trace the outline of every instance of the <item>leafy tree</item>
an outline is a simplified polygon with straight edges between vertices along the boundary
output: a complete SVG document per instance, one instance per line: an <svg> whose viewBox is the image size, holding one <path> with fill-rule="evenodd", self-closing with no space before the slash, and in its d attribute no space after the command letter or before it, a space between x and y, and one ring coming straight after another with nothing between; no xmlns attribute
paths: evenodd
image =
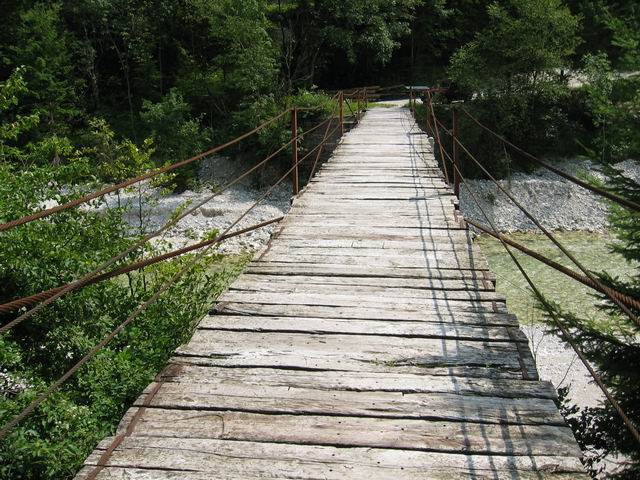
<svg viewBox="0 0 640 480"><path fill-rule="evenodd" d="M271 8L272 16L279 24L284 73L289 89L298 86L308 87L314 84L322 72L331 77L328 81L335 84L339 80L344 80L345 74L336 70L337 64L344 67L340 69L348 72L358 69L365 72L389 62L393 53L400 46L399 39L408 35L415 10L422 0L299 0L278 2ZM327 68L330 63L334 68Z"/></svg>
<svg viewBox="0 0 640 480"><path fill-rule="evenodd" d="M45 137L38 133L38 128L41 124L40 119L43 114L42 110L37 109L29 113L21 114L20 102L30 93L24 78L24 68L17 69L6 82L0 84L0 121L4 122L0 126L0 161L9 161L21 163L25 165L34 164L59 164L63 158L74 158L77 153L68 138L54 133L48 133ZM26 143L22 138L27 138Z"/></svg>
<svg viewBox="0 0 640 480"><path fill-rule="evenodd" d="M189 105L185 102L181 94L173 88L159 103L144 101L141 119L151 133L156 153L155 157L158 163L174 163L199 153L207 148L210 144L209 132L201 127L199 119L191 116ZM181 169L175 178L179 190L184 190L195 175L195 163Z"/></svg>
<svg viewBox="0 0 640 480"><path fill-rule="evenodd" d="M640 78L623 78L613 71L610 61L604 53L594 55L590 54L585 55L581 72L584 83L575 95L582 102L584 115L587 119L586 123L591 135L583 145L587 149L587 153L602 162L611 163L622 161L640 154L640 137L637 133L640 126L640 120L636 113L640 107Z"/></svg>
<svg viewBox="0 0 640 480"><path fill-rule="evenodd" d="M581 36L584 40L578 51L580 59L586 54L601 52L606 54L615 67L625 70L635 70L640 63L640 9L635 2L612 0L568 0L569 5L573 12L581 16L582 20Z"/></svg>
<svg viewBox="0 0 640 480"><path fill-rule="evenodd" d="M18 105L19 97L28 91L24 78L24 68L19 68L4 82L0 83L0 161L6 162L11 161L22 161L24 158L20 149L15 146L19 136L35 127L39 121L39 115L33 113L29 115L24 115L16 114L11 110Z"/></svg>
<svg viewBox="0 0 640 480"><path fill-rule="evenodd" d="M487 7L489 2L472 0L426 0L418 7L412 30L410 50L410 54L414 59L414 63L418 61L429 66L446 65L451 57L459 48L473 40L476 33L486 26L487 20Z"/></svg>
<svg viewBox="0 0 640 480"><path fill-rule="evenodd" d="M39 111L42 122L39 129L41 135L49 133L65 135L69 133L71 125L81 114L81 107L77 99L83 83L74 76L72 49L73 40L70 34L64 29L60 16L61 7L59 3L44 4L38 3L21 15L21 23L18 29L16 43L11 49L14 65L25 65L24 79L29 84L29 91L26 92L30 109Z"/></svg>
<svg viewBox="0 0 640 480"><path fill-rule="evenodd" d="M458 82L471 88L480 95L487 96L503 93L508 95L518 93L534 97L556 84L557 70L567 67L569 58L578 43L577 31L578 21L563 4L561 0L511 0L507 5L494 3L488 7L490 22L489 26L477 34L474 40L459 50L452 59L451 72Z"/></svg>
<svg viewBox="0 0 640 480"><path fill-rule="evenodd" d="M568 66L570 57L579 41L577 34L578 20L560 0L511 0L507 3L493 3L488 7L489 23L485 28L476 34L474 39L456 52L451 61L450 75L462 88L474 93L476 114L486 123L495 126L497 130L518 144L536 153L542 152L560 138L566 119L561 106L568 93L567 80L562 71ZM500 146L496 142L483 145L488 163L500 158L504 163L495 165L496 170L504 169L508 160L500 152Z"/></svg>

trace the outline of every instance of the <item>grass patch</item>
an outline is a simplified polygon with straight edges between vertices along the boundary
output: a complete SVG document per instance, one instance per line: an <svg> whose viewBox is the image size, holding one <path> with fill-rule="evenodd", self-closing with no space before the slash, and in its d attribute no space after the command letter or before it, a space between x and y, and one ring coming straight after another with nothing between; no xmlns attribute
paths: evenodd
<svg viewBox="0 0 640 480"><path fill-rule="evenodd" d="M476 240L487 258L491 269L497 277L497 291L505 295L510 312L516 314L522 324L539 323L542 315L535 307L535 301L526 281L522 276L499 240L483 235ZM593 290L529 257L512 249L524 268L541 291L548 298L560 304L564 309L605 321L608 317L599 311L594 304L597 300L592 296ZM637 267L626 262L623 257L610 251L609 245L616 240L612 235L581 232L565 232L555 234L560 241L587 268L593 271L604 271L626 278L633 274ZM579 270L543 234L511 234L512 239L575 271Z"/></svg>

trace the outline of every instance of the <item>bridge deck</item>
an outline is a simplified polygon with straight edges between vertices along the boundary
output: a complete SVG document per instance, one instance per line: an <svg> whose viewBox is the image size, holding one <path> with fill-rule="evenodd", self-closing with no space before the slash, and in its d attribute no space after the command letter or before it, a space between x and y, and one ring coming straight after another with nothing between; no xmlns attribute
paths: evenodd
<svg viewBox="0 0 640 480"><path fill-rule="evenodd" d="M404 108L370 110L359 126L347 134L333 156L298 199L269 247L219 300L216 315L204 317L191 341L180 348L157 382L150 385L123 420L116 437L105 439L88 459L78 478L177 479L198 480L211 479L293 478L300 479L578 478L582 471L577 444L554 404L555 394L551 384L540 381L526 339L495 288L487 263L456 212L454 197L442 178L428 143Z"/></svg>

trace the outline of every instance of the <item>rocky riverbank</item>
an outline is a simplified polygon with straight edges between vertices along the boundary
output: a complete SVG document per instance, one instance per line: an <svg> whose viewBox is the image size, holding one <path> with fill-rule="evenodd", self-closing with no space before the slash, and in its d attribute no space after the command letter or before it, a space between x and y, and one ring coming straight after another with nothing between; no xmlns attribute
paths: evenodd
<svg viewBox="0 0 640 480"><path fill-rule="evenodd" d="M545 169L539 169L532 173L515 172L510 178L499 181L547 228L556 231L576 231L603 232L608 229L607 206L600 197L569 181ZM483 209L501 232L528 232L537 230L534 224L490 180L469 180L468 185L479 200ZM556 166L564 171L580 178L594 177L606 183L606 179L589 160L572 160L562 162ZM461 189L461 209L464 215L487 225L485 217L475 203L468 189L463 185ZM629 160L615 165L632 178L640 180L640 163Z"/></svg>

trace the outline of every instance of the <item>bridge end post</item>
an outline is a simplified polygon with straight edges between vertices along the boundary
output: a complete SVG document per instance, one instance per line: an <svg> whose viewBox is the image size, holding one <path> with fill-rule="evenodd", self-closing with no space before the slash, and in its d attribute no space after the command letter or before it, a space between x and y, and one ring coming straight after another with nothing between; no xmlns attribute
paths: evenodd
<svg viewBox="0 0 640 480"><path fill-rule="evenodd" d="M293 141L292 144L292 163L293 167L292 176L293 194L296 195L299 193L299 183L298 160L298 138L297 115L297 108L293 106L291 113L291 133Z"/></svg>
<svg viewBox="0 0 640 480"><path fill-rule="evenodd" d="M344 135L344 91L341 91L339 95L339 118L341 135Z"/></svg>
<svg viewBox="0 0 640 480"><path fill-rule="evenodd" d="M457 198L461 197L460 196L460 175L459 171L460 167L459 152L458 144L457 144L459 136L459 117L456 103L452 103L452 155L454 164L456 168L454 168L454 193Z"/></svg>
<svg viewBox="0 0 640 480"><path fill-rule="evenodd" d="M432 107L432 103L431 92L429 88L425 93L428 103L427 107L426 122L426 127L428 135L435 139L435 132L434 128L436 128L435 124L435 120L432 120L432 112L431 114ZM446 169L446 166L443 161L443 165Z"/></svg>

